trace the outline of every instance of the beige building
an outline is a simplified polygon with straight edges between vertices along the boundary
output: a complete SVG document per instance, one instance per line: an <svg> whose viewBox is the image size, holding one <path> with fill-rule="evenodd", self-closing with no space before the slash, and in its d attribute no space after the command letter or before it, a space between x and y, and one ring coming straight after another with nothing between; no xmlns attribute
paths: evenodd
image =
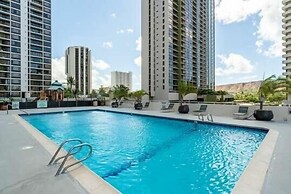
<svg viewBox="0 0 291 194"><path fill-rule="evenodd" d="M132 91L132 72L124 72L114 71L112 72L111 73L111 87L118 85L123 85L127 87Z"/></svg>
<svg viewBox="0 0 291 194"><path fill-rule="evenodd" d="M66 57L65 70L66 74L69 78L71 76L74 78L75 82L75 87L80 91L81 95L88 95L91 93L92 87L92 69L91 54L91 50L85 47L79 46L75 46L73 47L69 47L66 51Z"/></svg>
<svg viewBox="0 0 291 194"><path fill-rule="evenodd" d="M214 0L182 0L178 1L170 0L165 0L161 1L155 0L142 0L142 89L146 91L152 97L156 100L174 100L178 99L178 83L183 80L199 88L209 88L214 89L215 83L215 77L214 73L215 63L215 29L214 6Z"/></svg>
<svg viewBox="0 0 291 194"><path fill-rule="evenodd" d="M283 60L283 71L284 69L283 75L287 76L291 78L291 0L283 0L283 48L284 46L283 52L285 53L282 57L286 60Z"/></svg>

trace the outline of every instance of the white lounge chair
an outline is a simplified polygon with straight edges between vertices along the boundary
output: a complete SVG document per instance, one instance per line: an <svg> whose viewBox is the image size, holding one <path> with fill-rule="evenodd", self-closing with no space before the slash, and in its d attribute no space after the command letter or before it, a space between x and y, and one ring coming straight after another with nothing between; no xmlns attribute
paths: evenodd
<svg viewBox="0 0 291 194"><path fill-rule="evenodd" d="M245 119L249 118L254 114L248 114L248 108L250 107L243 106L239 106L238 112L233 114L235 119Z"/></svg>
<svg viewBox="0 0 291 194"><path fill-rule="evenodd" d="M167 106L169 107L161 108L161 112L164 113L175 111L173 109L174 105L175 104L171 103Z"/></svg>

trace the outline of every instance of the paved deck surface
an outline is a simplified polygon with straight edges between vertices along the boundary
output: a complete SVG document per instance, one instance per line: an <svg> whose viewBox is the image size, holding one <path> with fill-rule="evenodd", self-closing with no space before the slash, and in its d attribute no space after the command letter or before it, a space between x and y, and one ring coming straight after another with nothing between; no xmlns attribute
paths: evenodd
<svg viewBox="0 0 291 194"><path fill-rule="evenodd" d="M6 194L47 194L68 193L72 194L83 193L87 193L71 176L67 174L56 177L53 175L56 173L57 167L47 167L46 165L52 156L24 129L24 127L19 124L12 115L12 110L9 115L5 115L4 112L0 112L0 193Z"/></svg>
<svg viewBox="0 0 291 194"><path fill-rule="evenodd" d="M51 156L26 130L26 129L15 120L14 114L21 114L21 111L9 111L9 115L6 115L6 112L2 111L0 113L0 188L0 193L28 193L32 194L37 193L86 193L86 190L68 174L57 177L55 177L56 167L47 167L46 165ZM262 193L290 194L291 189L291 155L290 151L291 145L291 122L266 122L251 120L236 120L229 117L220 117L214 116L214 122L236 124L250 126L258 126L272 129L278 131L279 135L270 166L267 173ZM26 110L29 113L50 112L74 110L95 109L97 107L85 107L81 108L40 109ZM194 115L183 115L176 113L162 113L163 116L180 118L193 119ZM162 114L156 111L142 110L143 114L152 114L157 115ZM118 108L117 111L132 112L142 112L126 108ZM112 110L108 106L100 109L105 109Z"/></svg>

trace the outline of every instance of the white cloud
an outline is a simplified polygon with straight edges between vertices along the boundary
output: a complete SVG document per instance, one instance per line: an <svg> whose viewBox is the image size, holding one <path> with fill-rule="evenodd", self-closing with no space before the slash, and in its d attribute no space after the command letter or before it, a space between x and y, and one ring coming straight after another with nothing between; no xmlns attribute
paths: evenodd
<svg viewBox="0 0 291 194"><path fill-rule="evenodd" d="M216 20L225 24L229 24L234 22L238 22L246 20L247 17L258 12L260 10L261 4L262 4L260 0L217 0L216 3L216 9L215 7L216 12L215 17L216 15Z"/></svg>
<svg viewBox="0 0 291 194"><path fill-rule="evenodd" d="M136 41L137 46L136 49L137 51L141 51L141 45L142 43L141 39L141 35Z"/></svg>
<svg viewBox="0 0 291 194"><path fill-rule="evenodd" d="M95 60L93 58L92 62L92 66L93 70L95 68L99 70L105 70L109 68L110 68L110 64L109 64L104 61L99 59L97 60Z"/></svg>
<svg viewBox="0 0 291 194"><path fill-rule="evenodd" d="M249 60L248 60L242 56L237 54L232 53L228 55L230 56L218 55L220 62L225 67L217 67L216 70L216 75L219 76L226 76L236 74L245 74L252 73L255 68L254 67Z"/></svg>
<svg viewBox="0 0 291 194"><path fill-rule="evenodd" d="M116 13L112 13L110 16L113 18L116 18Z"/></svg>
<svg viewBox="0 0 291 194"><path fill-rule="evenodd" d="M136 65L141 67L141 59L142 61L141 56L138 57L134 59L134 64L136 64Z"/></svg>
<svg viewBox="0 0 291 194"><path fill-rule="evenodd" d="M135 31L133 29L129 28L127 29L121 29L116 32L118 34L120 34L129 33L127 34L132 33Z"/></svg>
<svg viewBox="0 0 291 194"><path fill-rule="evenodd" d="M121 29L117 31L117 34L122 34L126 32L122 29Z"/></svg>
<svg viewBox="0 0 291 194"><path fill-rule="evenodd" d="M110 86L110 83L111 79L110 74L104 74L101 72L99 72L107 69L110 68L110 64L109 64L104 61L99 59L97 60L93 59L92 62L92 88L95 89L99 88L102 84L105 87Z"/></svg>
<svg viewBox="0 0 291 194"><path fill-rule="evenodd" d="M65 57L60 57L62 58L56 58L52 59L52 81L57 80L63 83L64 82L66 82L66 77L67 77L65 73Z"/></svg>
<svg viewBox="0 0 291 194"><path fill-rule="evenodd" d="M113 47L113 46L112 42L105 42L101 45L105 48L108 49Z"/></svg>
<svg viewBox="0 0 291 194"><path fill-rule="evenodd" d="M104 75L100 73L97 69L93 67L92 72L92 89L96 89L100 88L101 85L105 87L110 86L111 78L110 74L106 74Z"/></svg>
<svg viewBox="0 0 291 194"><path fill-rule="evenodd" d="M133 33L134 31L134 30L129 28L130 29L125 30L129 33Z"/></svg>
<svg viewBox="0 0 291 194"><path fill-rule="evenodd" d="M250 15L258 14L259 20L258 22L252 22L257 24L257 27L255 35L260 44L256 44L257 46L257 51L269 57L280 57L282 54L282 34L281 30L282 22L282 0L216 0L216 20L224 24L228 24L236 22L240 22L246 20Z"/></svg>

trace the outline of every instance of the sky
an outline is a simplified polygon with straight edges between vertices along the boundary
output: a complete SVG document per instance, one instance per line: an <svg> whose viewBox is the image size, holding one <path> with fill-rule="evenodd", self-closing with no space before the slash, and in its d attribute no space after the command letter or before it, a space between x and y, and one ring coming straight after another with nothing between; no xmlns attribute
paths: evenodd
<svg viewBox="0 0 291 194"><path fill-rule="evenodd" d="M104 1L98 0L52 0L52 44L53 58L52 62L53 68L53 80L58 80L64 82L66 78L65 71L65 50L70 46L85 46L90 48L92 52L92 88L97 89L101 85L106 86L110 86L110 71L129 71L133 72L133 90L140 89L141 77L141 0L108 0ZM260 80L273 74L282 75L282 25L281 21L282 9L281 0L215 0L216 34L216 85Z"/></svg>

